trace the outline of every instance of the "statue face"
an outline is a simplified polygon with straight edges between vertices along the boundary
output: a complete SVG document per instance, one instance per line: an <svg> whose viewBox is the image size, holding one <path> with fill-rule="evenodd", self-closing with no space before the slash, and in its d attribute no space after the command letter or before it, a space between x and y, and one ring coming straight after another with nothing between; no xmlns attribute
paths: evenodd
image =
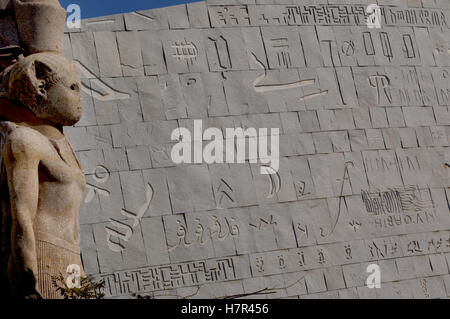
<svg viewBox="0 0 450 319"><path fill-rule="evenodd" d="M67 60L66 70L61 75L59 80L54 83L41 83L43 88L45 84L45 93L42 91L45 97L41 105L36 109L35 114L40 118L46 119L58 124L65 125L73 125L81 119L82 112L80 92L81 83L79 74L72 61Z"/></svg>
<svg viewBox="0 0 450 319"><path fill-rule="evenodd" d="M82 113L80 91L81 85L79 72L72 61L57 53L39 53L20 59L12 68L10 78L9 94L10 98L19 102L32 111L38 118L48 120L56 124L67 126L71 126L78 122L81 118Z"/></svg>

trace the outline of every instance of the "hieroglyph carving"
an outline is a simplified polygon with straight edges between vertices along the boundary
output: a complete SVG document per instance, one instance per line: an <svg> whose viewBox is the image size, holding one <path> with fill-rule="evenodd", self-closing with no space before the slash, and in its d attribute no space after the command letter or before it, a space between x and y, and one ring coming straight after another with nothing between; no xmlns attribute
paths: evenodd
<svg viewBox="0 0 450 319"><path fill-rule="evenodd" d="M124 221L111 218L110 221L115 228L112 228L108 226L105 228L107 236L107 242L108 246L112 251L117 252L121 252L127 248L123 242L128 242L131 238L136 228L139 224L144 215L148 209L153 198L154 191L151 185L147 183L146 194L146 199L145 203L141 206L137 213L130 212L124 209L121 210L121 214L128 220L132 221L132 225L130 225ZM122 231L117 230L122 228Z"/></svg>

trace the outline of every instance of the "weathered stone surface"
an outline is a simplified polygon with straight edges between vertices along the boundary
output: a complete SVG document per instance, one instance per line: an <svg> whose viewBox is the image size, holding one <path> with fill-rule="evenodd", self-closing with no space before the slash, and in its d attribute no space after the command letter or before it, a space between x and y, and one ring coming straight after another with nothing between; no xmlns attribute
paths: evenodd
<svg viewBox="0 0 450 319"><path fill-rule="evenodd" d="M271 298L449 298L449 197L450 79L449 6L446 0L421 0L377 1L382 10L382 29L369 29L366 24L368 0L293 1L289 0L210 0L191 4L102 18L65 35L66 53L84 66L83 118L77 127L66 130L82 163L88 182L87 199L81 212L83 258L87 272L107 281L106 297L123 299L135 293L164 297L212 298L254 293L262 288L275 289ZM175 165L171 158L173 129L183 127L193 132L195 120L202 120L203 128L218 128L224 135L227 128L279 128L280 171L268 176L259 174L260 164L249 163L252 157L246 154L246 163L202 163ZM368 265L377 264L382 270L380 290L366 287ZM144 213L134 228L132 215ZM202 136L192 136L192 140L200 141ZM111 223L111 218L125 224Z"/></svg>
<svg viewBox="0 0 450 319"><path fill-rule="evenodd" d="M57 0L36 1L18 0L12 0L16 17L18 32L20 36L21 42L25 50L29 53L35 53L49 51L62 52L63 48L63 41L65 21L65 12Z"/></svg>
<svg viewBox="0 0 450 319"><path fill-rule="evenodd" d="M83 274L80 250L79 214L85 188L85 177L78 161L67 139L61 129L63 125L73 125L81 119L80 76L72 62L58 53L45 52L22 57L0 74L2 81L2 98L0 103L1 163L1 185L2 243L2 295L26 298L56 298L61 297L52 285L53 277L66 273L69 265L76 265L81 275Z"/></svg>

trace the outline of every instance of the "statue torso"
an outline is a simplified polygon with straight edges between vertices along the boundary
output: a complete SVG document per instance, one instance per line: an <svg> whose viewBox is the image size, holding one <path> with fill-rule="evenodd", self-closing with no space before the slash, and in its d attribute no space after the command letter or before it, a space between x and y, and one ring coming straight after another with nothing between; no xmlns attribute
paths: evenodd
<svg viewBox="0 0 450 319"><path fill-rule="evenodd" d="M85 178L78 161L69 143L65 137L56 140L48 138L32 128L12 124L13 130L8 134L17 134L18 132L26 135L28 140L32 141L31 146L35 145L39 145L37 154L39 163L38 169L39 177L39 199L36 217L34 224L34 229L37 235L41 234L56 238L78 246L79 242L79 225L78 220L80 208L85 187ZM4 141L8 141L7 135Z"/></svg>

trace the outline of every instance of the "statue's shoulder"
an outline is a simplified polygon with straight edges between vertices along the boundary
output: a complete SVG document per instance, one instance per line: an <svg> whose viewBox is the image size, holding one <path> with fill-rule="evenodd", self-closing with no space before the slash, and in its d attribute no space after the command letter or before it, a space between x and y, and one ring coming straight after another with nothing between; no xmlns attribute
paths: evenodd
<svg viewBox="0 0 450 319"><path fill-rule="evenodd" d="M48 144L48 139L37 131L31 128L23 126L17 124L12 122L5 121L0 123L0 133L2 137L4 145L8 145L13 153L14 154L18 154L31 155L38 156L38 154L42 153L44 146Z"/></svg>

